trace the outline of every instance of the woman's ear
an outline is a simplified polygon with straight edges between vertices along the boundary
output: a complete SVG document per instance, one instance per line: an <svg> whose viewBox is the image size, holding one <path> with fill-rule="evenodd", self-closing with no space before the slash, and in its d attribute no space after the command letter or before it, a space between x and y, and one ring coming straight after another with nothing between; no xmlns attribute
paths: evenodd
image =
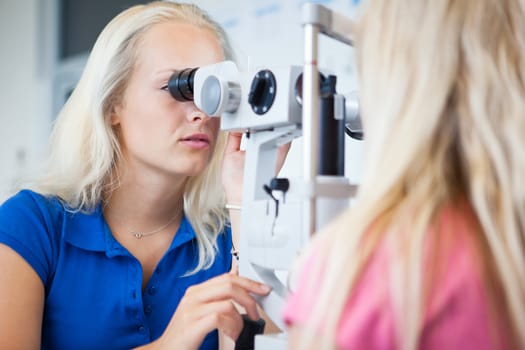
<svg viewBox="0 0 525 350"><path fill-rule="evenodd" d="M111 111L110 116L110 122L111 126L116 126L120 124L120 109L118 106L114 106Z"/></svg>

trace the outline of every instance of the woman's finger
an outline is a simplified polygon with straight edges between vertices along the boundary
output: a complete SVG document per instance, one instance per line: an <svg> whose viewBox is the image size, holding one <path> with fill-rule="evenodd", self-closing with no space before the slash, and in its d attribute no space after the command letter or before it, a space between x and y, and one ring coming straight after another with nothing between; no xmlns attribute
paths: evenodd
<svg viewBox="0 0 525 350"><path fill-rule="evenodd" d="M196 323L196 327L207 333L204 333L204 336L212 330L217 329L232 339L236 340L240 334L244 326L242 318L239 313L230 314L226 314L212 313L206 315L202 318Z"/></svg>
<svg viewBox="0 0 525 350"><path fill-rule="evenodd" d="M206 314L213 312L217 312L228 313L233 311L237 312L237 309L233 306L232 301L234 301L247 311L246 312L251 320L258 320L260 317L256 303L253 297L245 290L237 286L229 286L224 284L217 287L217 289L206 296L200 295L199 298L204 298L209 301L202 302L200 307L195 312L193 316L196 317L202 317Z"/></svg>
<svg viewBox="0 0 525 350"><path fill-rule="evenodd" d="M267 295L271 289L265 285L252 280L230 274L225 274L219 278L215 278L196 287L192 287L184 298L187 303L195 305L225 300L233 300L246 309L247 314L251 319L255 320L259 319L259 315L256 302L250 294L251 293L259 295Z"/></svg>
<svg viewBox="0 0 525 350"><path fill-rule="evenodd" d="M206 317L211 314L219 314L225 316L232 317L236 317L237 314L240 318L240 313L238 308L234 304L233 300L220 300L222 301L211 302L202 304L191 308L192 320L191 322Z"/></svg>
<svg viewBox="0 0 525 350"><path fill-rule="evenodd" d="M242 318L238 312L220 313L222 312L210 312L197 319L177 325L172 325L178 330L175 334L175 339L179 338L177 342L179 344L184 348L193 349L197 349L204 338L208 334L213 330L217 329L235 341L243 329L243 322ZM162 341L165 343L170 345L170 339L169 335L165 335L169 338ZM180 340L181 336L184 339L181 344Z"/></svg>
<svg viewBox="0 0 525 350"><path fill-rule="evenodd" d="M216 299L212 297L208 300L206 296L215 294L213 289L219 288L220 285L235 285L244 289L248 292L260 295L265 295L269 293L271 289L270 287L262 283L243 277L237 275L233 273L224 273L205 282L189 287L186 293L190 293L195 296L202 296L198 299L201 301L212 300ZM225 293L229 289L222 289Z"/></svg>
<svg viewBox="0 0 525 350"><path fill-rule="evenodd" d="M229 132L226 146L225 151L227 153L238 151L240 150L240 147L242 139L242 133L236 132Z"/></svg>
<svg viewBox="0 0 525 350"><path fill-rule="evenodd" d="M284 164L285 161L288 153L291 147L291 142L289 142L278 147L277 152L277 156L275 173L277 176L279 172Z"/></svg>

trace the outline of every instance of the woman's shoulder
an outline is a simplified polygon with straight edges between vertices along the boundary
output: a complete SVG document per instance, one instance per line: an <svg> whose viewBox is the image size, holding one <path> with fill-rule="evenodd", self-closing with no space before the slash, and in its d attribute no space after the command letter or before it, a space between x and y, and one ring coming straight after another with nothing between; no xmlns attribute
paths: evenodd
<svg viewBox="0 0 525 350"><path fill-rule="evenodd" d="M48 220L64 212L65 208L57 196L47 196L28 189L24 189L15 194L0 205L0 220L15 221L15 220L21 223L19 220L41 219Z"/></svg>
<svg viewBox="0 0 525 350"><path fill-rule="evenodd" d="M49 195L45 195L30 189L21 189L10 197L6 199L2 205L9 204L13 203L18 204L30 205L32 203L39 205L53 205L60 204L60 201L57 196Z"/></svg>
<svg viewBox="0 0 525 350"><path fill-rule="evenodd" d="M222 231L218 234L217 241L224 245L231 247L232 243L232 234L231 225L228 223L223 226L223 227Z"/></svg>
<svg viewBox="0 0 525 350"><path fill-rule="evenodd" d="M423 348L427 349L442 348L471 348L482 349L501 348L495 344L499 343L498 333L505 332L492 313L490 297L485 278L485 266L486 262L481 247L480 238L482 232L474 210L465 200L458 204L450 205L443 208L434 227L436 231L432 236L426 248L427 259L425 266L428 276L432 276L427 288L427 304L425 312L421 343ZM430 252L436 252L433 256Z"/></svg>
<svg viewBox="0 0 525 350"><path fill-rule="evenodd" d="M61 239L61 227L65 211L64 207L58 198L50 196L46 196L30 190L22 190L6 200L0 207L0 243L7 245L24 258L35 270L45 284L55 262L54 256Z"/></svg>
<svg viewBox="0 0 525 350"><path fill-rule="evenodd" d="M462 330L472 338L484 339L481 333L486 331L488 325L484 323L476 329L475 323L468 322L487 314L487 300L481 280L480 256L475 248L475 238L479 227L473 209L465 203L447 206L440 210L435 220L427 230L428 238L423 256L422 272L426 277L432 275L429 281L431 286L424 322L424 340L436 345L435 335L450 331L455 327ZM388 344L394 344L396 331L396 304L392 296L397 287L393 285L392 270L397 245L387 238L379 243L356 281L341 313L337 344L352 344L357 348L383 348ZM312 268L313 261L326 256L319 256L326 241L325 237L316 241L302 265L302 269L298 279L299 293L290 297L284 315L287 323L304 323L310 316L310 306L318 296L318 290L322 284L323 273L313 273ZM434 329L428 333L430 325Z"/></svg>

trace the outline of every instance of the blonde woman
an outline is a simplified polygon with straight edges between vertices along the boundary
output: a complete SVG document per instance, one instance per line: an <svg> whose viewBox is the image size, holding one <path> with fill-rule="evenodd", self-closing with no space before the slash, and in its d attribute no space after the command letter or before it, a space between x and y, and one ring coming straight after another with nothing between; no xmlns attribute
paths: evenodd
<svg viewBox="0 0 525 350"><path fill-rule="evenodd" d="M141 346L145 349L217 349L218 331L235 340L243 327L243 321L232 300L244 307L252 320L260 318L252 294L266 295L269 287L230 273L232 236L225 207L226 200L239 204L241 195L243 153L239 150L239 135L226 135L219 131L219 119L207 116L191 102L178 102L170 94L166 84L175 70L211 64L232 56L225 32L196 6L163 2L154 2L129 8L112 20L97 39L79 83L56 120L52 140L49 169L31 190L23 190L0 206L0 340L2 349L129 349Z"/></svg>
<svg viewBox="0 0 525 350"><path fill-rule="evenodd" d="M525 349L525 98L525 3L520 0L368 0L363 2L356 44L361 91L363 121L367 137L367 163L357 205L319 233L304 259L295 290L286 306L285 317L290 327L290 349Z"/></svg>

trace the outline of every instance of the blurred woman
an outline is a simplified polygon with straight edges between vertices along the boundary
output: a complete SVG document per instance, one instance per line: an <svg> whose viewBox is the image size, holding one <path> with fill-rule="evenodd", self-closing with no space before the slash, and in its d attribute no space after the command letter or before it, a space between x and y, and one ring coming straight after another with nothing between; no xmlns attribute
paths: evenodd
<svg viewBox="0 0 525 350"><path fill-rule="evenodd" d="M295 292L291 295L284 316L290 327L290 348L318 349L525 349L525 143L525 2L518 0L368 0L363 3L356 41L362 110L367 150L365 170L356 205L319 233L304 258Z"/></svg>

